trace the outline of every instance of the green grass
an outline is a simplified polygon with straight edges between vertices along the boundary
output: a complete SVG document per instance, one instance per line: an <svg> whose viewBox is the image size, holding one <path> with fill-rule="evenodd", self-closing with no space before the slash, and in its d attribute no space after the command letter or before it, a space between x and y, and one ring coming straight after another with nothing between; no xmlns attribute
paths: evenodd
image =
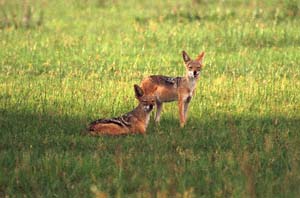
<svg viewBox="0 0 300 198"><path fill-rule="evenodd" d="M263 1L180 1L133 1L72 0L56 1L30 1L33 22L30 27L14 26L12 22L4 26L4 14L0 15L0 108L0 197L111 197L180 197L184 198L199 197L296 197L300 192L300 33L300 4L296 1L281 0ZM134 99L133 84L139 84L142 78L150 74L160 74L176 76L185 75L181 52L184 48L194 58L201 50L206 52L205 67L190 107L188 123L184 129L179 128L179 117L176 103L165 104L160 125L155 127L152 119L145 136L133 135L122 137L92 137L81 135L87 123L97 118L117 116L131 110L138 102ZM22 24L22 6L14 1L6 1L3 5L8 20L12 20L15 11L15 20ZM43 23L39 26L35 25L41 10L44 14Z"/></svg>

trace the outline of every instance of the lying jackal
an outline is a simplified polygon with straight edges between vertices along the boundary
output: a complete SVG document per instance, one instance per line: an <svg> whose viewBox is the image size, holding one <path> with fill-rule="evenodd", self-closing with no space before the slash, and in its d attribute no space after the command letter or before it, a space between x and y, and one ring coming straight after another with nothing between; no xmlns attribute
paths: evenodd
<svg viewBox="0 0 300 198"><path fill-rule="evenodd" d="M137 85L134 86L135 95L139 102L138 106L130 112L123 115L119 117L106 119L99 119L95 121L90 123L88 130L89 134L94 135L123 135L135 133L145 134L147 126L149 122L150 114L155 104L155 98L152 94L145 95L143 89Z"/></svg>

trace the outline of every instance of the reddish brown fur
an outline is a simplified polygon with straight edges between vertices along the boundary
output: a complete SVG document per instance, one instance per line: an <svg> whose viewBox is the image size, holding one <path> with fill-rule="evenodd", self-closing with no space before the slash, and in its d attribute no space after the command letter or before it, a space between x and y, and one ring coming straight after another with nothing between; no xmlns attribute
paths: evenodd
<svg viewBox="0 0 300 198"><path fill-rule="evenodd" d="M155 104L155 99L153 95L149 94L150 95L145 95L142 89L135 84L135 91L136 97L139 101L139 105L132 111L117 118L108 119L104 122L98 121L100 122L93 122L89 127L89 134L94 136L101 135L110 135L114 136L118 135L137 134L135 133L145 134L149 119L150 113L152 109ZM112 123L110 120L117 121ZM122 121L126 119L123 123ZM120 124L116 124L119 122Z"/></svg>
<svg viewBox="0 0 300 198"><path fill-rule="evenodd" d="M187 54L187 53L183 51L183 58L186 68L186 76L174 79L174 84L169 82L170 77L160 76L151 76L147 77L141 82L141 86L144 91L146 95L155 95L156 97L157 110L155 119L157 123L160 119L160 115L162 108L162 103L165 102L178 101L179 114L180 118L180 124L182 128L185 124L187 116L187 111L190 100L194 93L199 75L202 68L202 63L204 56L204 52L200 53L195 60L191 60ZM175 80L181 80L176 83Z"/></svg>
<svg viewBox="0 0 300 198"><path fill-rule="evenodd" d="M94 131L90 131L90 134L93 135L117 135L128 134L130 130L129 129L129 128L122 127L118 125L114 124L102 124L98 123L94 128L95 128Z"/></svg>

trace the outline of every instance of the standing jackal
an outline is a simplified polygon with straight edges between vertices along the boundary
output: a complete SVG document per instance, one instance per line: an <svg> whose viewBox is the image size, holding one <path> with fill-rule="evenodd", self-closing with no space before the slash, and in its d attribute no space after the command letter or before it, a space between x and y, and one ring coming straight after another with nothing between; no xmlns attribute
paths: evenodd
<svg viewBox="0 0 300 198"><path fill-rule="evenodd" d="M88 130L89 134L94 135L124 135L128 134L135 133L145 134L148 123L149 122L150 114L155 104L155 97L151 95L145 95L143 89L137 85L134 86L135 95L139 102L138 106L130 112L123 115L119 117L106 119L100 119L90 123Z"/></svg>
<svg viewBox="0 0 300 198"><path fill-rule="evenodd" d="M202 64L204 56L204 52L200 53L196 59L192 60L185 51L181 51L186 69L186 77L169 77L161 75L152 75L146 78L141 82L141 86L147 96L148 94L156 96L156 101L157 109L155 117L155 121L159 122L163 104L163 102L169 102L178 100L179 113L180 119L180 125L182 128L185 124L187 118L187 114L188 106L194 93L195 87L196 87L196 83L199 77L203 66Z"/></svg>

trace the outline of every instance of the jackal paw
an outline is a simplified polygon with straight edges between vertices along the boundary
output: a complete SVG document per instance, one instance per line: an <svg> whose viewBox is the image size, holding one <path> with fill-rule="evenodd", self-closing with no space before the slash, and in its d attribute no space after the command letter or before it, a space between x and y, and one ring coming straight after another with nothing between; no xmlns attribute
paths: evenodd
<svg viewBox="0 0 300 198"><path fill-rule="evenodd" d="M160 124L160 119L154 119L155 124L158 125Z"/></svg>
<svg viewBox="0 0 300 198"><path fill-rule="evenodd" d="M185 125L185 123L180 123L180 127L183 128Z"/></svg>

